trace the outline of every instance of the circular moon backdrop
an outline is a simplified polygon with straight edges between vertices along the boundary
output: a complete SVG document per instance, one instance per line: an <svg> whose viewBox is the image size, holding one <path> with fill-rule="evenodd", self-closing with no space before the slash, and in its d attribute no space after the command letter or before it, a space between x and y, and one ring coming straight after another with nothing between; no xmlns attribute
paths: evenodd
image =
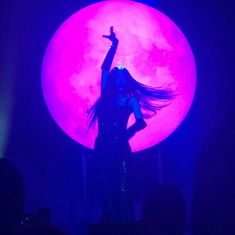
<svg viewBox="0 0 235 235"><path fill-rule="evenodd" d="M167 17L155 9L143 4L131 1L116 0L96 3L80 10L65 21L59 28L51 40L45 53L42 70L42 81L43 93L49 110L55 121L66 134L79 143L89 148L93 148L98 126L88 129L89 119L88 110L94 103L100 94L101 65L106 54L111 45L110 41L101 36L109 33L110 26L114 26L114 30L119 40L119 46L112 66L124 65L136 80L147 85L173 89L179 94L177 98L151 118L146 120L148 126L138 133L129 141L133 151L139 151L157 144L171 134L180 124L186 115L191 105L194 96L196 84L196 72L194 58L190 47L185 37L178 27ZM133 123L135 118L131 115L128 125Z"/></svg>

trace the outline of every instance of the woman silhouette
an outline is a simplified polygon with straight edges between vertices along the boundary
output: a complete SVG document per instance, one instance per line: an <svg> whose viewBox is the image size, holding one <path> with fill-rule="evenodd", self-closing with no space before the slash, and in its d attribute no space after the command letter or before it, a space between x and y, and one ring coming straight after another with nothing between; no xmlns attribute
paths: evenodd
<svg viewBox="0 0 235 235"><path fill-rule="evenodd" d="M98 134L95 143L94 154L98 171L99 186L102 196L103 221L110 223L128 223L134 220L130 195L130 187L128 181L128 160L131 154L131 149L128 140L137 132L146 127L146 123L143 118L142 109L153 113L169 104L169 100L174 98L174 94L170 91L153 88L137 82L130 74L127 69L122 66L115 67L110 70L114 56L116 52L119 42L113 30L113 27L110 27L110 35L103 35L103 37L108 39L113 43L107 54L102 65L101 88L101 93L100 97L91 109L91 125L98 119ZM134 113L135 119L135 123L127 129L128 120L131 113ZM158 105L155 101L163 101Z"/></svg>

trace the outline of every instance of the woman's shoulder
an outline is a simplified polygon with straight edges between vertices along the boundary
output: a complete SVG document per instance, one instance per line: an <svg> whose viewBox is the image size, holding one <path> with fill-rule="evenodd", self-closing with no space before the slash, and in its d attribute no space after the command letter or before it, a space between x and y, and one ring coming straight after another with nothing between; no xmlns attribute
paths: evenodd
<svg viewBox="0 0 235 235"><path fill-rule="evenodd" d="M133 95L132 95L128 97L128 103L130 106L135 105L139 103L138 99Z"/></svg>

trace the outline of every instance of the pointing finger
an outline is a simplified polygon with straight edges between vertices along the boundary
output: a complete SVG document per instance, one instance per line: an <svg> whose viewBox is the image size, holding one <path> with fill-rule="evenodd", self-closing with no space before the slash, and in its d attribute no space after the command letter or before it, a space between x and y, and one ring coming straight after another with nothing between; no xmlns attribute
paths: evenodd
<svg viewBox="0 0 235 235"><path fill-rule="evenodd" d="M110 29L110 34L111 34L115 33L113 31L113 26L111 26Z"/></svg>

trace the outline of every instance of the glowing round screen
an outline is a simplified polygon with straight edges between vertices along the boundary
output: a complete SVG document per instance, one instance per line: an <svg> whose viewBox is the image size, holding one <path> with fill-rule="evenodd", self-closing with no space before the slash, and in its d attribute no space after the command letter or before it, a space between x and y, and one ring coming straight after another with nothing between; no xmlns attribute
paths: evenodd
<svg viewBox="0 0 235 235"><path fill-rule="evenodd" d="M138 151L153 146L165 139L178 127L185 117L191 105L194 96L196 84L196 72L194 58L189 44L180 29L166 16L157 10L141 3L117 0L118 1L105 1L93 4L80 10L67 19L58 29L52 38L48 46L44 57L42 71L42 82L43 94L50 113L61 129L74 140L89 148L93 148L95 138L97 134L97 126L88 129L89 117L88 110L100 95L101 64L110 46L111 42L101 36L109 33L110 26L114 26L114 30L119 40L119 46L112 66L124 65L136 80L148 85L169 88L177 91L179 95L170 105L162 109L152 118L146 119L147 127L135 135L130 141L131 146L133 151ZM135 117L131 116L128 126L134 122Z"/></svg>

